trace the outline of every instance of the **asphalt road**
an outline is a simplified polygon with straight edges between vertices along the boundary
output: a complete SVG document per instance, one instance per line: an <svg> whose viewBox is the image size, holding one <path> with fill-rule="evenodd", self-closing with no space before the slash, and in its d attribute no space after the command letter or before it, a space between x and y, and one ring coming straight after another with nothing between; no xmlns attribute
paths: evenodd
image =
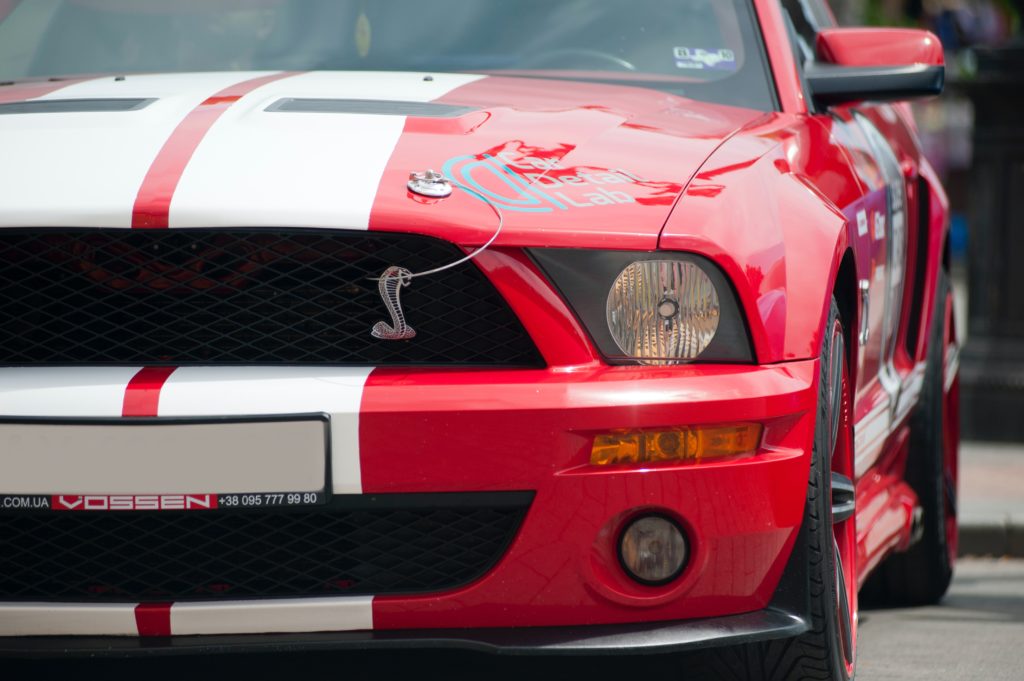
<svg viewBox="0 0 1024 681"><path fill-rule="evenodd" d="M1024 677L1024 560L961 559L953 588L942 605L928 608L862 611L861 619L858 681L1021 681ZM640 678L687 681L699 659L674 657L653 658L633 657L610 660L551 659L529 660L450 652L424 652L407 654L270 654L133 661L99 660L52 661L45 663L0 663L0 678L82 678L273 679L280 681L296 679L395 680L538 681L543 678L564 681L609 679L629 681Z"/></svg>
<svg viewBox="0 0 1024 681"><path fill-rule="evenodd" d="M860 643L857 681L1021 681L1024 677L1024 560L978 559L960 559L954 584L941 606L915 609L863 611L861 616Z"/></svg>

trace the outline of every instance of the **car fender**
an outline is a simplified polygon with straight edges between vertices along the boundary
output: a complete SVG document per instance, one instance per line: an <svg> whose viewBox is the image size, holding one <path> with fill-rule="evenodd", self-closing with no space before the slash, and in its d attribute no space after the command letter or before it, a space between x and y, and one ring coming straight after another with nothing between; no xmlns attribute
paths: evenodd
<svg viewBox="0 0 1024 681"><path fill-rule="evenodd" d="M757 360L764 364L817 357L821 333L841 263L850 245L850 222L839 206L854 203L863 191L826 131L803 117L777 115L744 131L720 147L705 163L688 186L662 232L659 244L661 249L700 252L715 261L731 279L746 316Z"/></svg>

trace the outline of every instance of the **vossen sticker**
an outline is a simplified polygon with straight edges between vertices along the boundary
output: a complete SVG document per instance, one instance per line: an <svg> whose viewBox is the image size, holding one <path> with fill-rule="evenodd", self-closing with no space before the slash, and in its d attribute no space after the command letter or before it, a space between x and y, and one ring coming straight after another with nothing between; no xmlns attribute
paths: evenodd
<svg viewBox="0 0 1024 681"><path fill-rule="evenodd" d="M153 511L205 511L222 509L291 507L320 505L326 502L326 495L322 492L281 492L277 493L206 494L138 495L0 495L0 512L38 511L81 512Z"/></svg>
<svg viewBox="0 0 1024 681"><path fill-rule="evenodd" d="M738 66L734 51L727 49L713 49L709 50L701 48L675 47L674 52L676 67L681 69L698 70L735 71Z"/></svg>
<svg viewBox="0 0 1024 681"><path fill-rule="evenodd" d="M56 495L51 498L51 510L68 512L75 511L158 511L181 510L213 510L218 508L218 496L213 494L188 495Z"/></svg>

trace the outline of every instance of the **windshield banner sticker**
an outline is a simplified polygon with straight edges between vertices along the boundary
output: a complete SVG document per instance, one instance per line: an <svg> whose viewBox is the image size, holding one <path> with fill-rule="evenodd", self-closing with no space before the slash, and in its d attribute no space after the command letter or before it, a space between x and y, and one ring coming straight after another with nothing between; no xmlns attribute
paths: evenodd
<svg viewBox="0 0 1024 681"><path fill-rule="evenodd" d="M701 48L675 47L674 52L676 67L681 69L700 70L733 71L737 70L737 60L734 52L728 49L706 50Z"/></svg>
<svg viewBox="0 0 1024 681"><path fill-rule="evenodd" d="M556 160L527 157L519 158L514 153L502 152L495 155L461 156L450 159L443 165L443 174L456 183L468 187L485 196L503 211L538 213L637 203L632 193L623 190L630 186L649 182L639 176L621 169L565 168Z"/></svg>

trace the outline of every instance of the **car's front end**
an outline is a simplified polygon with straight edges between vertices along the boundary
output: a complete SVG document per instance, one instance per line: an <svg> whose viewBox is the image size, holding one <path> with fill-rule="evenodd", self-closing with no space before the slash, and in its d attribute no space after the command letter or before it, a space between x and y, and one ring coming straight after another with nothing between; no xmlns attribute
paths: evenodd
<svg viewBox="0 0 1024 681"><path fill-rule="evenodd" d="M33 304L17 316L49 334L21 347L26 356L90 351L108 360L135 355L141 345L177 339L178 363L148 366L18 366L0 371L4 473L1 631L8 636L121 636L474 629L651 623L671 627L690 619L706 639L710 619L768 609L800 526L814 408L815 360L778 364L608 365L574 314L526 251L496 248L455 272L410 288L403 301L417 339L387 343L372 338L368 322L385 311L365 265L387 242L394 257L409 243L408 264L453 251L420 237L288 230L42 231L3 234L7 255L18 241L28 290L6 306ZM324 352L378 353L363 366L331 366L301 361ZM643 519L656 519L681 536L675 551L661 535L644 540ZM333 330L298 321L312 305ZM780 619L768 618L765 631L779 635ZM688 642L684 626L672 643ZM97 327L111 330L101 344Z"/></svg>
<svg viewBox="0 0 1024 681"><path fill-rule="evenodd" d="M130 73L8 83L0 93L0 364L0 652L160 652L240 646L456 646L505 651L588 652L666 650L791 637L807 630L803 571L786 568L799 544L819 391L817 349L793 322L810 320L816 334L823 307L786 317L785 235L767 224L756 240L690 223L672 247L661 240L679 202L704 206L725 188L709 175L693 200L684 190L708 159L743 129L773 121L774 98L752 5L691 2L677 20L694 44L667 46L665 73L647 80L629 63L588 48L539 50L512 64L478 58L506 76L447 73L437 54L421 68L388 69L408 43L400 32L434 26L392 26L354 6L351 62L384 52L379 70L286 71L254 69L273 60L273 37L302 17L299 3L280 2L225 22L224 32L269 22L251 71ZM68 2L51 17L53 32L107 10L126 22L165 19L158 2L136 16L104 3ZM755 165L783 139L764 134L732 148L746 160L722 175ZM610 27L661 7L648 2L589 8ZM82 70L108 72L106 46ZM6 24L31 12L17 3ZM727 250L759 247L748 259ZM125 39L119 60L138 47Z"/></svg>

